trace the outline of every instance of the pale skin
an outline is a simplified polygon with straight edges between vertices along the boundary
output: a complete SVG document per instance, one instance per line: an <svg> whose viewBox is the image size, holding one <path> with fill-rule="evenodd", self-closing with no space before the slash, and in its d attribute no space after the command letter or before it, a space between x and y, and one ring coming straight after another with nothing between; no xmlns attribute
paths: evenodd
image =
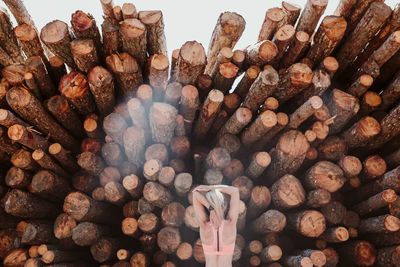
<svg viewBox="0 0 400 267"><path fill-rule="evenodd" d="M210 211L210 217L208 217L204 209L204 208L208 209L210 205L205 196L205 193L213 189L219 189L222 193L230 195L230 207L225 219L222 237L224 244L229 244L235 241L237 232L236 225L238 217L240 200L238 188L232 186L222 185L215 185L211 186L207 185L199 185L193 191L193 204L197 220L198 220L200 228L200 236L202 243L209 245L213 244L213 234L211 221L217 229L220 226L221 222L214 209ZM232 255L209 255L205 254L206 267L232 267ZM226 207L224 205L223 210L225 211Z"/></svg>

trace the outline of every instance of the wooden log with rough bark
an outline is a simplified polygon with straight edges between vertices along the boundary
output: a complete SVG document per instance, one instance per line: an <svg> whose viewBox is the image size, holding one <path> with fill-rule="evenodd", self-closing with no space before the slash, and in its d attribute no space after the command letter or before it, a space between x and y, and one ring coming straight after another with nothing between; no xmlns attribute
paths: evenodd
<svg viewBox="0 0 400 267"><path fill-rule="evenodd" d="M274 182L285 174L288 173L292 173L298 169L302 163L305 157L307 151L310 146L304 135L300 132L296 130L289 130L281 135L275 149L274 149L268 153L271 155L272 161L269 167L266 172L266 177L268 177L268 182L270 183Z"/></svg>
<svg viewBox="0 0 400 267"><path fill-rule="evenodd" d="M266 11L265 18L260 31L258 38L258 42L265 40L271 40L277 30L278 30L278 26L282 26L283 24L282 22L285 18L285 13L283 9L282 8L274 7L275 8L271 8Z"/></svg>
<svg viewBox="0 0 400 267"><path fill-rule="evenodd" d="M176 66L173 79L178 82L185 84L194 84L196 81L199 75L203 73L207 62L206 55L203 46L199 43L195 41L189 41L184 43L180 49L176 64Z"/></svg>
<svg viewBox="0 0 400 267"><path fill-rule="evenodd" d="M51 51L53 53L60 58L70 67L74 69L76 66L74 61L72 55L70 48L70 43L72 40L68 25L64 22L59 20L55 20L50 22L43 27L40 33L40 38L42 41Z"/></svg>
<svg viewBox="0 0 400 267"><path fill-rule="evenodd" d="M314 65L318 65L324 58L330 55L339 43L343 37L347 27L347 22L343 17L335 16L326 16L322 21L316 33L313 38L313 43L308 52L306 56L308 58L312 61Z"/></svg>
<svg viewBox="0 0 400 267"><path fill-rule="evenodd" d="M215 27L213 31L207 53L207 65L205 69L205 74L210 74L212 69L215 64L219 51L224 47L228 47L232 49L235 45L241 36L244 30L246 23L242 16L234 12L225 12L220 14Z"/></svg>
<svg viewBox="0 0 400 267"><path fill-rule="evenodd" d="M146 33L147 39L147 51L149 55L160 54L167 56L166 37L165 39L163 16L162 11L158 10L152 10L148 11L141 11L138 13L138 17L142 23L146 26L147 34Z"/></svg>
<svg viewBox="0 0 400 267"><path fill-rule="evenodd" d="M343 74L346 69L355 58L358 53L365 45L372 36L374 36L379 29L388 18L391 13L390 7L385 4L381 2L373 2L368 8L355 28L347 38L339 50L337 54L337 59L340 64L339 74Z"/></svg>
<svg viewBox="0 0 400 267"><path fill-rule="evenodd" d="M327 6L328 2L327 0L308 0L301 14L298 22L296 26L296 30L299 31L303 31L310 35L310 37L313 33L317 25L320 18L324 12Z"/></svg>
<svg viewBox="0 0 400 267"><path fill-rule="evenodd" d="M139 66L137 61L129 54L125 52L113 54L106 58L106 63L108 68L114 75L116 83L119 89L117 92L119 97L132 97L134 93L143 80L142 76L142 72Z"/></svg>
<svg viewBox="0 0 400 267"><path fill-rule="evenodd" d="M59 142L68 148L72 150L77 150L78 144L76 140L57 123L43 107L41 103L27 90L21 87L15 87L7 92L7 101L10 106L23 118L31 123L39 129L42 133L46 134L50 134L51 138Z"/></svg>

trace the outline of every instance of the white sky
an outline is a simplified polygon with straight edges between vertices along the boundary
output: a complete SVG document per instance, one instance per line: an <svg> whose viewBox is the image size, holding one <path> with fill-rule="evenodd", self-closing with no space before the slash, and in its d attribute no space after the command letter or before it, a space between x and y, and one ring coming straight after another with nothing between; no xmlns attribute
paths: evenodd
<svg viewBox="0 0 400 267"><path fill-rule="evenodd" d="M219 14L225 11L233 11L238 13L243 16L246 21L246 28L235 48L241 49L248 45L256 42L260 28L263 22L266 10L272 7L281 7L281 0L204 0L200 1L180 0L144 0L130 1L114 0L114 5L121 5L126 2L132 2L136 7L138 11L156 9L162 10L164 19L168 53L170 56L173 49L180 48L183 43L190 40L195 40L203 44L206 51L207 51L212 32L218 18ZM90 13L95 17L98 26L101 30L100 24L103 22L101 5L99 0L25 0L25 5L33 18L39 31L47 23L55 19L59 19L70 24L71 14L78 10ZM340 0L330 0L323 16L332 14ZM400 0L388 0L384 2L393 8ZM306 0L287 0L304 7ZM0 0L0 5L5 7L4 3Z"/></svg>

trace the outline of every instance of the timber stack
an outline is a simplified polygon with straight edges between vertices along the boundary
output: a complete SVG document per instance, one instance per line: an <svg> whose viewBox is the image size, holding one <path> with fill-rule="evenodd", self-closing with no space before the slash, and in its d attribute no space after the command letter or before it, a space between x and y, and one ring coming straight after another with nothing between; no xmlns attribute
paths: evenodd
<svg viewBox="0 0 400 267"><path fill-rule="evenodd" d="M70 23L54 19L38 30L21 0L3 0L10 10L0 9L0 58L1 70L0 93L0 259L5 267L70 266L202 266L205 260L192 202L192 189L199 184L228 184L238 187L241 199L233 266L328 266L400 266L400 4L390 7L381 1L361 0L341 0L333 14L324 14L328 0L308 0L304 8L284 0L281 6L267 9L257 40L242 49L234 47L245 30L246 21L236 12L224 12L218 18L208 49L196 41L187 41L180 48L167 52L163 13L159 10L137 10L134 4L113 5L112 0L100 0L104 21L96 22L91 14L78 10L72 14ZM10 13L14 16L18 25L12 25Z"/></svg>

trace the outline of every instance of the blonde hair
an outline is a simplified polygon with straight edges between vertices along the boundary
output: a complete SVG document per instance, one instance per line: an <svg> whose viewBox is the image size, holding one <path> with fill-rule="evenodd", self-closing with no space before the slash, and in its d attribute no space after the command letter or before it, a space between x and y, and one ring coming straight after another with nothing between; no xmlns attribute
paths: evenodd
<svg viewBox="0 0 400 267"><path fill-rule="evenodd" d="M218 189L214 189L209 191L206 193L206 198L210 204L215 210L218 217L222 220L224 219L224 212L223 208L225 200L223 194Z"/></svg>

